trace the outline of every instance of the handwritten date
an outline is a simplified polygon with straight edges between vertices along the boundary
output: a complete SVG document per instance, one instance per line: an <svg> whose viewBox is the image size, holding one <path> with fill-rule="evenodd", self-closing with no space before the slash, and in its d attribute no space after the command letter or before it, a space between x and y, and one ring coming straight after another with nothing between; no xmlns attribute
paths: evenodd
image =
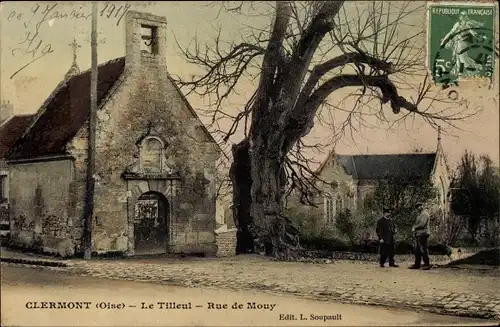
<svg viewBox="0 0 500 327"><path fill-rule="evenodd" d="M37 21L37 28L45 22L54 19L80 19L87 20L91 18L91 13L87 12L90 10L84 8L84 6L80 6L79 9L72 9L69 13L62 10L56 10L61 8L59 3L49 5L46 5L45 9L42 12L40 4L35 4L31 9L29 14L21 13L14 11L10 12L7 19L8 22L15 21L20 21L24 20L24 27L28 28L33 19L38 15L41 14L42 18ZM105 17L109 19L116 19L116 25L118 27L126 13L130 10L131 6L130 4L120 5L119 6L112 4L106 3L99 12L99 17Z"/></svg>
<svg viewBox="0 0 500 327"><path fill-rule="evenodd" d="M20 72L38 60L47 55L54 52L53 46L49 43L45 41L41 35L41 28L43 24L52 20L87 20L92 17L88 9L81 6L77 9L73 7L69 12L58 3L44 5L38 4L33 5L28 12L21 12L11 11L6 18L9 23L15 21L22 22L26 30L22 39L11 51L12 56L17 59L27 57L29 57L29 62L16 71L11 75L11 79ZM119 26L124 16L131 8L131 4L117 5L109 3L105 3L99 12L99 16L104 18L116 20L116 26Z"/></svg>

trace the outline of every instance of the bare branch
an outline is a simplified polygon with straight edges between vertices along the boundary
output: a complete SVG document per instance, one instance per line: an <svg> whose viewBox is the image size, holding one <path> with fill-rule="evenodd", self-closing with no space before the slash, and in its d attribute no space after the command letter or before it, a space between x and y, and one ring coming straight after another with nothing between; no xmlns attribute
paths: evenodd
<svg viewBox="0 0 500 327"><path fill-rule="evenodd" d="M305 105L314 88L323 76L334 69L345 65L351 63L359 65L364 64L368 65L378 71L382 71L386 73L392 73L392 64L362 53L348 53L339 56L317 65L314 68L303 88L295 105L295 107L301 107Z"/></svg>
<svg viewBox="0 0 500 327"><path fill-rule="evenodd" d="M398 94L396 87L389 79L387 75L377 76L341 75L332 78L319 87L309 98L304 106L296 107L294 109L284 122L283 128L286 130L287 138L285 145L285 151L299 139L308 133L312 127L314 118L318 108L332 92L345 87L360 86L373 86L379 88L382 93L381 102L384 103L390 102L391 108L395 114L399 113L402 108L412 112L418 112L417 104L411 103L403 97Z"/></svg>

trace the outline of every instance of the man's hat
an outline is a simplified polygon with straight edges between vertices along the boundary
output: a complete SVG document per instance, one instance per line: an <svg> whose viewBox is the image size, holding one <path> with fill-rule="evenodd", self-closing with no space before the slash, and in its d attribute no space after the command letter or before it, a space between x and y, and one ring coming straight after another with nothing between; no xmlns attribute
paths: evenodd
<svg viewBox="0 0 500 327"><path fill-rule="evenodd" d="M391 212L390 208L386 207L384 207L382 211L384 213L390 213Z"/></svg>
<svg viewBox="0 0 500 327"><path fill-rule="evenodd" d="M423 205L423 203L421 202L417 202L415 205L416 208L424 206Z"/></svg>

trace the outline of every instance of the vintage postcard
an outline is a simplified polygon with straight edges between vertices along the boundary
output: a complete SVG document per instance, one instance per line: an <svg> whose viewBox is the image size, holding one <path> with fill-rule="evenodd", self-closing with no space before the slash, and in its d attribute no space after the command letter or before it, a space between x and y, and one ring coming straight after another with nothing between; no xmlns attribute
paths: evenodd
<svg viewBox="0 0 500 327"><path fill-rule="evenodd" d="M4 1L0 3L0 105L0 212L1 326L440 326L458 325L491 326L500 324L500 225L498 3L492 2L395 1Z"/></svg>

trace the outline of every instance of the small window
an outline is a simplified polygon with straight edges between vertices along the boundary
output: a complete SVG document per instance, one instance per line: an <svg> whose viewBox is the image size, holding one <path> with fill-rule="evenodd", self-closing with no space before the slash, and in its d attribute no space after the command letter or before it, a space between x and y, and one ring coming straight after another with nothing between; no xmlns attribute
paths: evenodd
<svg viewBox="0 0 500 327"><path fill-rule="evenodd" d="M141 25L141 53L156 54L158 53L158 44L157 31L157 27L153 26Z"/></svg>
<svg viewBox="0 0 500 327"><path fill-rule="evenodd" d="M2 204L6 202L7 202L6 189L5 191L6 183L6 176L0 176L0 203Z"/></svg>
<svg viewBox="0 0 500 327"><path fill-rule="evenodd" d="M332 223L334 222L335 214L335 210L334 201L331 197L327 196L329 197L325 197L325 214L326 222L331 224Z"/></svg>
<svg viewBox="0 0 500 327"><path fill-rule="evenodd" d="M441 189L440 200L442 196L442 202L445 203L446 201L446 197L445 184L444 184L442 176L440 176Z"/></svg>
<svg viewBox="0 0 500 327"><path fill-rule="evenodd" d="M343 201L341 195L337 195L336 200L336 209L339 213L340 212L343 210Z"/></svg>

